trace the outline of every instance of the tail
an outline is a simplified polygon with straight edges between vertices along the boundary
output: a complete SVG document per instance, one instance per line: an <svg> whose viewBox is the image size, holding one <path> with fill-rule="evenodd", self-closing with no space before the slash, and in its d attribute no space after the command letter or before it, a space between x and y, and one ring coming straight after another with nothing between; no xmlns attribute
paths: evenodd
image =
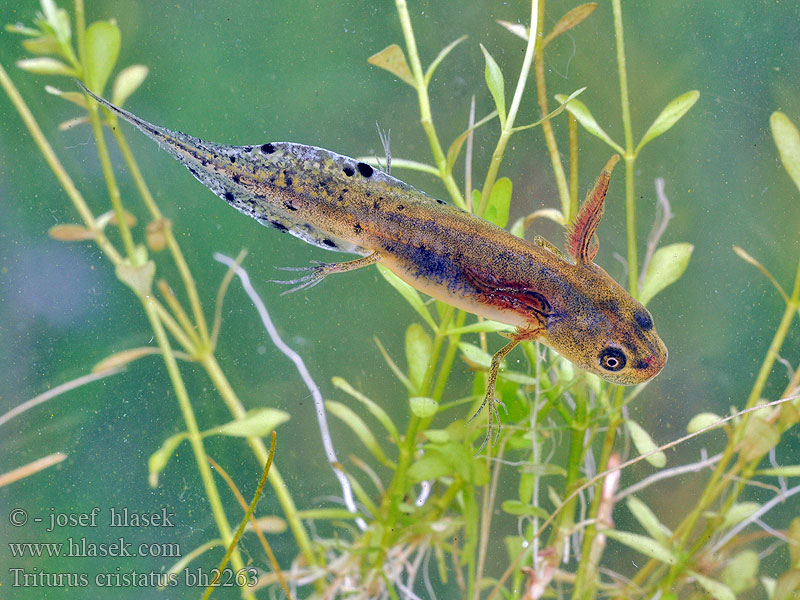
<svg viewBox="0 0 800 600"><path fill-rule="evenodd" d="M148 122L102 98L90 90L80 81L76 79L76 84L87 94L111 112L132 124L161 145L163 142L165 135L174 134L171 131Z"/></svg>

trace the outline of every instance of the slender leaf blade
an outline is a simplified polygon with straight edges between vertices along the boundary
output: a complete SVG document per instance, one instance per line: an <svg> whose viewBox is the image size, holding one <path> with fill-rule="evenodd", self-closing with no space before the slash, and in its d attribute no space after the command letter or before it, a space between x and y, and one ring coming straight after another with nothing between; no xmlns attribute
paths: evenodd
<svg viewBox="0 0 800 600"><path fill-rule="evenodd" d="M408 366L408 377L412 384L417 390L421 390L425 376L430 362L433 345L433 341L431 337L419 323L412 323L406 331L405 342L406 357Z"/></svg>
<svg viewBox="0 0 800 600"><path fill-rule="evenodd" d="M409 304L423 319L432 329L435 333L439 330L426 306L424 304L418 292L383 265L378 264L377 267L384 279L398 291Z"/></svg>
<svg viewBox="0 0 800 600"><path fill-rule="evenodd" d="M347 406L338 402L329 400L324 402L326 410L344 422L352 431L377 460L386 466L393 468L394 464L386 456L376 438L369 427L360 416Z"/></svg>
<svg viewBox="0 0 800 600"><path fill-rule="evenodd" d="M400 439L400 435L396 427L386 411L375 402L363 394L354 389L346 380L340 377L332 377L332 384L363 404L367 409L384 427L392 439L397 443Z"/></svg>
<svg viewBox="0 0 800 600"><path fill-rule="evenodd" d="M425 81L426 85L429 83L436 69L455 47L468 38L468 35L463 35L452 42L442 49L426 71L425 76Z"/></svg>
<svg viewBox="0 0 800 600"><path fill-rule="evenodd" d="M625 424L631 436L632 442L641 456L649 453L655 451L658 447L647 431L636 422L630 419L626 419ZM662 452L657 452L645 459L648 463L657 468L663 468L666 464L666 455Z"/></svg>
<svg viewBox="0 0 800 600"><path fill-rule="evenodd" d="M683 274L688 266L694 247L691 243L675 243L660 248L654 253L646 271L642 287L639 296L639 300L643 305L647 305L649 301L664 289L679 279Z"/></svg>
<svg viewBox="0 0 800 600"><path fill-rule="evenodd" d="M602 530L602 533L608 537L617 541L643 554L666 564L673 565L678 563L678 559L672 551L653 539L645 536L628 532L616 530Z"/></svg>
<svg viewBox="0 0 800 600"><path fill-rule="evenodd" d="M566 108L584 128L586 131L602 140L621 154L625 154L625 150L620 145L613 141L609 135L599 125L586 105L581 101L576 99L566 102L567 97L561 94L555 95L555 99L561 103L566 103Z"/></svg>
<svg viewBox="0 0 800 600"><path fill-rule="evenodd" d="M278 409L266 407L249 410L242 419L231 421L223 425L208 431L207 434L219 434L237 437L264 437L268 435L281 424L289 420L290 416L288 412Z"/></svg>
<svg viewBox="0 0 800 600"><path fill-rule="evenodd" d="M492 96L501 122L501 126L505 126L506 116L504 79L500 68L486 48L481 43L480 47L485 57L485 78L489 91Z"/></svg>
<svg viewBox="0 0 800 600"><path fill-rule="evenodd" d="M774 140L779 152L782 164L800 191L800 133L797 128L787 116L783 113L778 111L773 113L770 118L770 124Z"/></svg>
<svg viewBox="0 0 800 600"><path fill-rule="evenodd" d="M645 145L671 128L687 113L700 97L700 93L695 90L691 90L672 100L662 111L654 121L644 135L636 149L637 154Z"/></svg>
<svg viewBox="0 0 800 600"><path fill-rule="evenodd" d="M116 64L121 46L121 34L119 28L115 23L108 21L98 21L90 25L86 32L86 86L96 94L101 95Z"/></svg>
<svg viewBox="0 0 800 600"><path fill-rule="evenodd" d="M542 46L545 46L557 37L575 27L588 17L598 6L598 2L591 2L575 7L562 16L550 32L546 35L542 41Z"/></svg>
<svg viewBox="0 0 800 600"><path fill-rule="evenodd" d="M138 64L129 66L122 70L115 79L112 89L112 102L118 106L123 106L125 102L140 86L148 76L149 70L145 65Z"/></svg>

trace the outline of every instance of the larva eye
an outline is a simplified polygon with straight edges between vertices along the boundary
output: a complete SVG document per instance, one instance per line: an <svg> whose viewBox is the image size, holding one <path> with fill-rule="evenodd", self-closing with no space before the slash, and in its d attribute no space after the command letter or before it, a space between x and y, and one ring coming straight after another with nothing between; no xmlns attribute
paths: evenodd
<svg viewBox="0 0 800 600"><path fill-rule="evenodd" d="M605 370L615 372L620 370L626 366L626 358L624 353L619 348L613 347L607 347L599 354L599 362L601 367Z"/></svg>

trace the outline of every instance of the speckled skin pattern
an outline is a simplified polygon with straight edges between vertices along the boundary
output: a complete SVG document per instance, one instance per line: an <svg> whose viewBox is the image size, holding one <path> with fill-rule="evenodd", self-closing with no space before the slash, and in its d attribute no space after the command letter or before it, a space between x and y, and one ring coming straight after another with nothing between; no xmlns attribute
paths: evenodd
<svg viewBox="0 0 800 600"><path fill-rule="evenodd" d="M667 350L655 331L650 314L602 269L591 261L596 248L589 249L594 229L586 233L581 253L572 263L541 246L525 241L486 221L420 191L362 162L313 146L276 142L247 146L220 145L150 124L94 95L108 109L134 125L185 165L196 178L236 209L263 223L325 249L372 256L415 288L464 310L517 327L517 339L539 339L579 366L615 383L638 384L656 375L666 363ZM595 206L595 227L601 215L605 188ZM610 347L618 361L604 367Z"/></svg>

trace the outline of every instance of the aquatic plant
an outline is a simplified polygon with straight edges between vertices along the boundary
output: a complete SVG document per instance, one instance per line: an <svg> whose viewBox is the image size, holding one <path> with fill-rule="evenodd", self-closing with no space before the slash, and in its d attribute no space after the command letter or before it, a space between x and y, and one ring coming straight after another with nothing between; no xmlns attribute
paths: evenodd
<svg viewBox="0 0 800 600"><path fill-rule="evenodd" d="M263 534L264 562L274 571L262 573L255 586L241 582L243 597L256 597L264 586L281 585L288 596L316 595L399 598L434 592L430 579L466 598L614 597L621 598L735 597L761 585L771 599L789 598L800 586L800 519L772 537L789 548L791 566L777 579L759 573L758 536L744 530L800 489L785 487L784 478L800 476L800 465L762 467L762 463L800 419L800 368L793 372L782 393L765 402L765 388L800 306L800 265L790 293L746 250L736 247L737 254L767 275L787 305L745 405L725 417L701 411L687 425L689 435L662 447L625 410L646 389L644 385L627 390L580 371L536 342L521 344L529 370L502 369L496 393L506 408L498 441L476 456L488 415L465 423L483 395L493 333L510 329L484 319L468 323L468 314L438 302L431 303L384 268L379 271L420 318L405 329L406 367L400 366L379 343L378 350L408 394L408 423L395 423L381 404L380 391L359 389L339 376L332 384L355 403L327 400L324 408L350 428L367 452L345 464L329 455L347 501L345 506L299 511L275 463L267 477L296 542L298 557L293 565L278 565ZM523 42L509 38L509 45L524 45L524 58L512 93L491 48L483 48L486 87L496 110L477 120L472 110L463 132L447 146L437 130L428 90L437 68L461 47L465 37L449 43L424 69L406 0L395 0L403 46L392 44L368 59L414 89L433 164L387 154L383 167L423 171L440 179L453 203L506 228L514 185L500 174L511 138L541 126L558 192L558 206L539 210L511 224L510 230L521 237L539 217L567 226L578 212L580 130L601 139L624 160L628 290L645 304L684 273L694 248L688 243L660 245L672 211L665 194L659 194L662 211L643 250L636 232L636 160L645 147L678 123L700 97L696 91L682 93L664 107L637 143L630 108L621 0L612 0L624 143L617 142L591 114L592 94L582 88L555 96L557 107L551 109L544 63L548 44L593 15L595 2L568 10L546 34L545 2L532 1L528 25L499 23ZM217 293L215 317L209 328L202 297L168 219L162 214L115 118L79 93L48 86L47 90L87 111L69 125L91 124L109 197L110 212L97 216L91 211L2 66L0 81L83 222L50 229L56 240L95 243L140 304L157 344L116 354L94 368L104 374L155 352L162 357L186 427L150 456L151 484L157 485L179 445L188 440L219 534L171 568L176 571L218 545L230 548L233 569L245 567L230 521L242 516L223 502L203 440L212 435L242 437L261 466L271 459L263 439L288 420L289 414L268 406L247 412L215 355L224 295L234 273L247 281L238 261L227 261L231 269ZM28 37L22 44L33 56L17 64L32 73L80 79L91 90L102 95L115 69L122 37L114 21L100 21L86 27L83 0L75 0L74 43L71 17L51 0L44 0L34 27L12 26L7 29ZM713 468L704 490L672 529L635 494L671 478ZM200 364L233 418L230 422L200 427L178 360ZM108 124L151 220L139 238L123 202L102 127ZM693 464L667 468L666 448L718 427L728 436L722 453ZM781 160L800 190L800 134L788 118L779 111L769 119ZM476 129L500 126L481 187L473 186L472 144ZM147 76L146 66L132 65L118 72L112 86L111 101L122 106ZM447 385L459 358L474 370L473 395L452 399ZM625 579L606 550L609 540L623 545L641 562L635 576ZM656 472L620 490L620 470L645 459ZM541 120L518 126L520 104L527 99L533 76ZM776 491L773 499L760 505L743 497L747 485L756 482ZM635 530L616 528L611 511L623 501L637 525ZM567 119L569 161L564 164L552 120ZM177 268L183 301L157 273L169 261ZM335 534L312 536L304 521L328 521ZM278 337L262 303L258 311L276 346L293 353ZM494 524L498 510L519 520L511 532ZM453 173L464 153L465 185L461 186ZM323 402L318 386L303 375L316 401ZM234 491L237 487L218 464L215 468ZM321 420L322 437L333 444ZM501 476L514 478L500 488Z"/></svg>

